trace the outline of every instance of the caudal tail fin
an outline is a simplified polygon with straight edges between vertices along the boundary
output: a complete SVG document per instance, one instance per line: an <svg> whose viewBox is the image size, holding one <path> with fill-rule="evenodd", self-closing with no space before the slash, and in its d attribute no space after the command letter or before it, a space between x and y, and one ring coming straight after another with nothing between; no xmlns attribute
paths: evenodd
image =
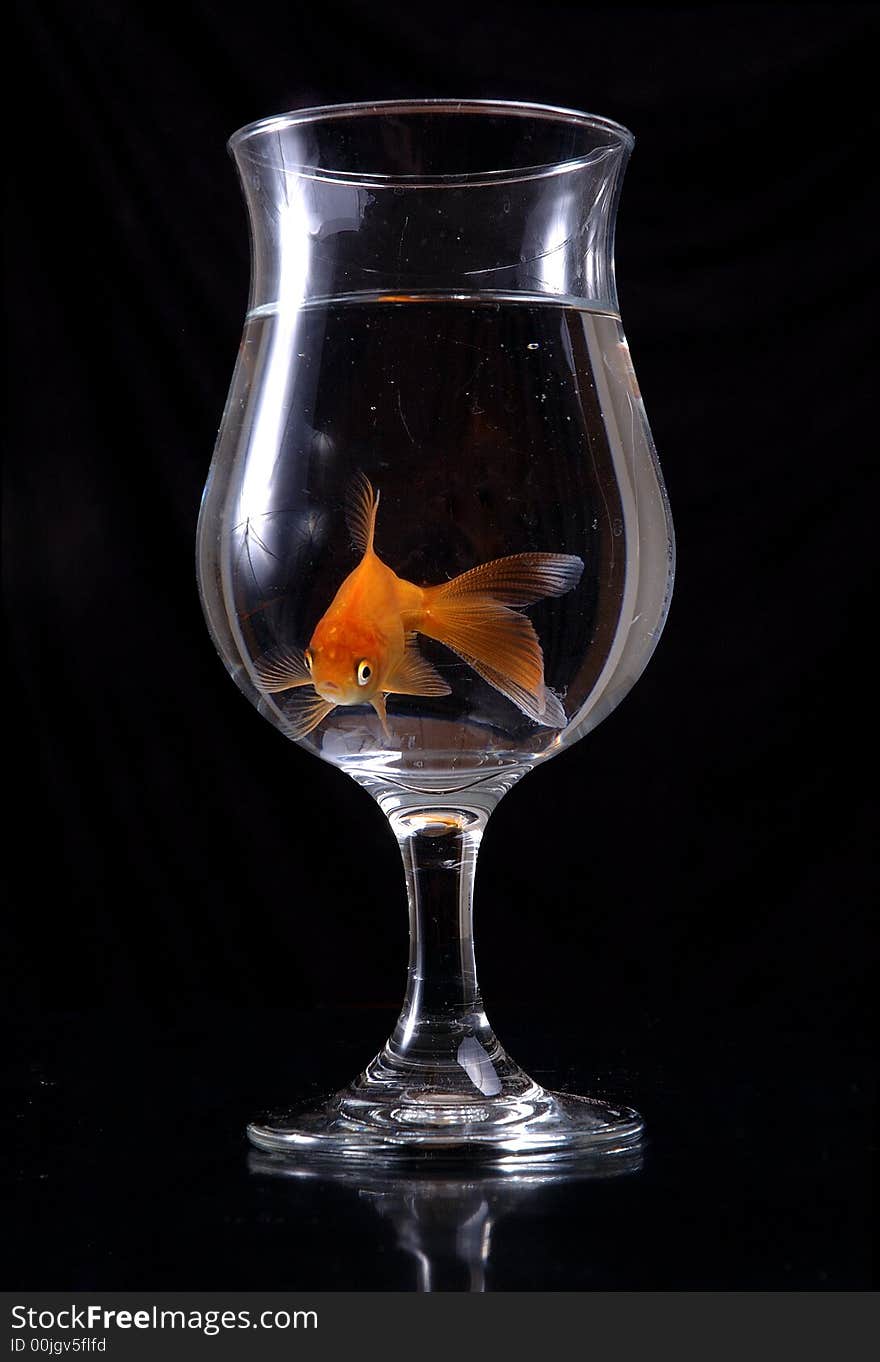
<svg viewBox="0 0 880 1362"><path fill-rule="evenodd" d="M423 591L425 604L418 630L453 650L486 681L512 701L532 720L547 727L562 727L569 721L558 698L544 683L543 653L532 623L516 610L540 599L564 594L578 584L584 565L578 556L548 553L526 553L498 559L468 571L449 582Z"/></svg>

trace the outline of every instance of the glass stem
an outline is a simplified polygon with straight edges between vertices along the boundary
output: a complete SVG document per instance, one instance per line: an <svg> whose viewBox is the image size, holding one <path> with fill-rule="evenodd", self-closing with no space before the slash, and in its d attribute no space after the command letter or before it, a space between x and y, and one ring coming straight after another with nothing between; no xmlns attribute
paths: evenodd
<svg viewBox="0 0 880 1362"><path fill-rule="evenodd" d="M488 816L487 811L440 808L412 808L389 813L389 819L402 853L409 902L410 948L407 990L403 1008L385 1052L385 1062L426 1075L434 1070L447 1086L451 1075L458 1078L466 1091L491 1096L502 1090L497 1064L507 1060L487 1021L477 979L473 935L473 886L479 845Z"/></svg>

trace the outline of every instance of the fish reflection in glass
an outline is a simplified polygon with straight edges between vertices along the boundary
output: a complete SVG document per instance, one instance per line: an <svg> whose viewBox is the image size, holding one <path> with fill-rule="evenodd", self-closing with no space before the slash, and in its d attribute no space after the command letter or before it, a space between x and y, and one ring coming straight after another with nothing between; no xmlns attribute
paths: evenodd
<svg viewBox="0 0 880 1362"><path fill-rule="evenodd" d="M490 561L435 586L419 586L397 575L377 554L374 546L380 494L363 474L358 474L349 490L345 515L354 548L362 554L359 564L346 578L315 629L307 649L265 654L253 664L260 688L270 694L308 686L310 692L286 712L286 725L292 738L305 737L337 707L371 704L389 738L385 698L390 694L437 697L450 694L451 688L419 648L417 634L444 644L538 725L562 728L568 721L560 700L545 683L542 648L531 622L518 609L547 597L563 595L579 583L584 563L577 555L546 552L518 554Z"/></svg>

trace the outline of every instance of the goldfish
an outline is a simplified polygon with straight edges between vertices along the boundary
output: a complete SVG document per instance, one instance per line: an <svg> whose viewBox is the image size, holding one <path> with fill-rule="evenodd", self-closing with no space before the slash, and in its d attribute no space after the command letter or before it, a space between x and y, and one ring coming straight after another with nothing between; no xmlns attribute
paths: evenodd
<svg viewBox="0 0 880 1362"><path fill-rule="evenodd" d="M345 579L314 630L307 648L262 655L253 664L259 689L268 694L311 687L286 713L287 730L294 739L306 736L338 706L372 705L388 738L387 695L438 697L450 694L450 686L419 648L418 635L438 641L457 655L481 677L539 725L561 729L568 721L560 700L545 683L543 653L532 623L519 609L540 599L564 595L579 583L584 564L577 555L531 551L493 560L437 585L419 585L397 575L376 553L375 542L380 494L362 473L351 483L345 512L353 548L361 555L357 566Z"/></svg>

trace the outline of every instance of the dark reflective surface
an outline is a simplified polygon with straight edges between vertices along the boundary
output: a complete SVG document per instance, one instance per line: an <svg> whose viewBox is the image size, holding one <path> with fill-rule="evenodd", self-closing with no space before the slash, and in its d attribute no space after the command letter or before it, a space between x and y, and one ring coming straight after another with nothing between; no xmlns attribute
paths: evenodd
<svg viewBox="0 0 880 1362"><path fill-rule="evenodd" d="M6 1219L18 1228L7 1241L7 1286L73 1289L529 1290L534 1289L850 1289L869 1285L869 1207L867 1203L870 1097L867 1065L855 1051L833 1060L795 1033L702 1046L699 1038L645 1023L641 1036L644 1058L626 1070L609 1067L615 1056L638 1053L637 1037L597 1018L588 1057L583 1035L558 1014L542 1033L499 1011L503 1032L524 1058L555 1053L558 1067L541 1080L639 1102L651 1137L643 1155L557 1178L534 1174L461 1178L430 1170L401 1177L297 1170L247 1147L244 1124L267 1101L314 1095L354 1068L387 1031L390 1014L381 1008L345 1012L204 1013L161 1021L102 1013L55 1016L11 1025L16 1081L7 1163L15 1181Z"/></svg>
<svg viewBox="0 0 880 1362"><path fill-rule="evenodd" d="M335 1173L295 1164L278 1156L254 1152L247 1161L253 1175L296 1184L293 1205L301 1199L302 1183L326 1183L347 1188L358 1202L367 1205L393 1225L398 1247L410 1256L413 1264L413 1288L423 1292L450 1291L481 1292L492 1288L490 1267L495 1225L499 1218L527 1210L527 1203L534 1198L539 1206L548 1206L547 1195L553 1188L573 1192L587 1182L605 1181L639 1172L643 1162L642 1150L631 1149L612 1154L605 1153L586 1158L565 1172L511 1171L464 1176L422 1169L407 1175L395 1175L390 1171L340 1170Z"/></svg>

